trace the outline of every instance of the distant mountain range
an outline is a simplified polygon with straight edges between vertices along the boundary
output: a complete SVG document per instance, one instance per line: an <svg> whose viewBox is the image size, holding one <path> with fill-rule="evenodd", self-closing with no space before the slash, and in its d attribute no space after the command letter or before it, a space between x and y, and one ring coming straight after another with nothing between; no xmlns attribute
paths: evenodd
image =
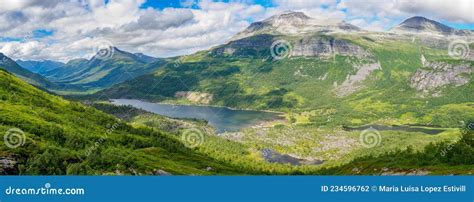
<svg viewBox="0 0 474 202"><path fill-rule="evenodd" d="M16 60L17 63L22 67L34 73L40 74L41 75L45 75L50 71L66 67L65 66L65 64L61 62L59 62L48 60L38 61L34 61L24 60L26 61L20 60Z"/></svg>
<svg viewBox="0 0 474 202"><path fill-rule="evenodd" d="M65 64L63 63L48 60L40 61L26 61L18 60L17 63L24 67L24 68L42 75L51 81L58 84L79 87L85 90L89 90L106 88L118 83L129 80L141 75L153 72L163 64L165 60L145 55L140 53L134 54L121 50L115 47L111 47L111 52L110 56L103 57L98 53L90 59L78 59L72 60Z"/></svg>
<svg viewBox="0 0 474 202"><path fill-rule="evenodd" d="M300 12L288 12L280 15L276 15L262 21L253 23L245 30L237 34L227 43L207 51L200 52L192 55L202 60L191 63L186 63L187 56L181 57L178 62L172 58L166 59L156 58L139 53L130 53L114 47L109 51L114 53L109 57L101 57L100 53L89 59L77 59L64 63L49 60L39 61L15 61L27 71L9 67L20 75L27 75L39 85L51 88L58 85L63 86L73 86L80 91L94 91L108 88L126 81L133 82L141 76L145 79L154 78L153 73L161 68L177 73L176 78L180 78L184 76L179 70L190 65L191 70L195 65L198 70L202 65L211 66L224 62L215 72L200 72L196 74L224 74L223 77L239 73L244 68L221 61L224 59L253 58L267 59L273 55L270 49L272 43L281 39L291 44L291 52L288 58L311 57L318 59L325 58L337 55L347 57L354 57L361 61L382 62L374 51L372 46L384 44L389 38L402 44L411 39L408 35L414 35L424 39L419 41L421 45L433 48L447 47L448 43L447 39L432 38L436 36L465 37L474 36L472 31L455 29L438 22L419 16L409 18L393 28L387 33L366 31L344 21L332 20L321 21L311 18ZM193 90L199 76L187 75L194 78L182 78L183 82L177 83L172 82L168 83L166 79L161 84L171 84L177 91L163 90L165 96L173 96L178 91ZM120 93L114 97L120 97L124 93L132 96L122 85L133 85L126 83L115 87L111 91ZM266 64L264 69L269 68L276 64ZM136 91L147 90L146 86ZM174 67L180 63L179 67ZM343 81L333 81L338 83ZM175 76L171 74L167 76Z"/></svg>
<svg viewBox="0 0 474 202"><path fill-rule="evenodd" d="M42 76L38 74L32 72L27 69L24 68L17 64L15 61L1 53L0 54L0 69L3 69L11 73L12 73L26 81L36 86L50 89L54 89L58 87L58 85L54 83L51 82Z"/></svg>

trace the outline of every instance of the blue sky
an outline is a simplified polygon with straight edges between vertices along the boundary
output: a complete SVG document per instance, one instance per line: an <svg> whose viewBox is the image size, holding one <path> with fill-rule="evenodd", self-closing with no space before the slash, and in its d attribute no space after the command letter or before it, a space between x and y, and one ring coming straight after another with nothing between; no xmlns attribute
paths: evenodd
<svg viewBox="0 0 474 202"><path fill-rule="evenodd" d="M195 6L198 2L197 0L193 1L194 0L185 1L187 0L165 0L167 1L159 0L149 0L144 3L142 7L144 8L148 7L159 8L161 9L169 7L180 8L185 8L187 3L192 4L194 4L194 8ZM253 4L257 4L261 5L265 7L272 7L276 5L270 0L254 0L252 1L240 1L246 3ZM231 2L235 2L236 1L223 0L219 2L227 2L227 3Z"/></svg>
<svg viewBox="0 0 474 202"><path fill-rule="evenodd" d="M176 8L194 8L198 9L198 6L199 0L165 0L167 1L159 0L147 0L142 6L142 8L153 7L151 8L163 9L171 7ZM454 28L474 30L474 23L453 22L445 19L440 18L438 19L433 19ZM269 0L242 0L237 2L243 2L249 4L255 4L260 5L266 8L276 7L280 6L277 1ZM393 21L388 24L389 26L393 26L406 19L402 17L394 17L394 20L400 20L398 21ZM373 21L381 20L376 14L374 16L366 18L370 24ZM232 2L236 2L232 0L214 0L217 2L224 2L228 3ZM328 4L322 3L320 8L324 9L328 9ZM339 9L346 14L352 8L343 8L345 9ZM348 19L358 18L356 16L350 16L349 14ZM425 13L413 13L413 15L422 15ZM342 0L335 0L336 3L340 3ZM425 17L431 17L430 15ZM369 1L371 0L366 0L366 2ZM454 1L450 3L455 3ZM186 6L191 5L193 6ZM307 1L313 1L309 0Z"/></svg>
<svg viewBox="0 0 474 202"><path fill-rule="evenodd" d="M226 42L253 22L290 10L303 12L309 16L323 21L329 18L345 21L367 30L378 31L385 31L412 16L424 16L456 28L474 30L474 1L470 0L413 0L409 1L395 0L231 0L218 1L214 0L191 1L187 0L57 0L53 1L31 0L0 0L0 51L12 58L40 60L47 59L65 61L79 57L88 58L95 54L95 48L103 43L111 44L129 52L139 52L158 57L167 57L187 54L206 49Z"/></svg>

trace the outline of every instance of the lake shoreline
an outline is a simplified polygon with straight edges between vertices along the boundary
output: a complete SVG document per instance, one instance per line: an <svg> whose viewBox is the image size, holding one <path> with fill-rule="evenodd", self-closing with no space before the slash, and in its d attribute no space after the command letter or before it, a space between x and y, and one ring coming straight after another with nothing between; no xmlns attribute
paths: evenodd
<svg viewBox="0 0 474 202"><path fill-rule="evenodd" d="M195 105L159 103L133 99L108 99L109 103L113 105L128 105L137 108L159 115L177 119L194 119L207 121L207 123L217 129L216 133L235 132L247 128L263 127L271 123L283 122L287 121L284 113L280 113L258 110L247 110L233 109L229 107L211 106Z"/></svg>
<svg viewBox="0 0 474 202"><path fill-rule="evenodd" d="M205 107L209 107L226 108L232 110L250 111L257 112L263 112L274 113L284 115L286 114L286 112L276 111L262 109L262 110L247 108L237 108L225 106L217 105L196 104L189 104L185 103L181 104L170 102L165 102L167 101L161 102L157 102L145 99L139 99L121 98L117 98L113 99L110 99L107 101L111 103L110 100L126 99L129 100L138 100L144 102L148 102L156 104L162 104L178 106L192 106Z"/></svg>

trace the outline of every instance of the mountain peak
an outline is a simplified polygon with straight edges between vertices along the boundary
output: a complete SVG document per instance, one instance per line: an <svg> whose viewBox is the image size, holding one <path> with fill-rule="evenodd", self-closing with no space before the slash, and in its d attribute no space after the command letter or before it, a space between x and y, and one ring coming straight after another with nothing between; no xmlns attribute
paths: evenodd
<svg viewBox="0 0 474 202"><path fill-rule="evenodd" d="M287 12L277 15L270 17L262 22L266 22L270 23L275 26L288 25L303 25L307 23L311 18L306 15L302 12L297 12L287 11Z"/></svg>
<svg viewBox="0 0 474 202"><path fill-rule="evenodd" d="M120 59L125 59L136 60L136 58L137 56L131 53L121 50L114 46L109 46L111 47L106 47L98 50L94 57L93 58L92 57L90 61L101 60Z"/></svg>
<svg viewBox="0 0 474 202"><path fill-rule="evenodd" d="M392 31L399 32L425 33L443 35L460 34L464 33L462 31L458 30L455 29L443 24L433 20L426 18L422 16L415 16L410 18L409 18L404 21L392 29Z"/></svg>
<svg viewBox="0 0 474 202"><path fill-rule="evenodd" d="M231 41L234 40L260 34L274 34L293 35L297 35L320 32L324 33L331 32L345 32L356 31L361 30L355 26L340 20L334 19L323 19L325 20L311 18L304 13L300 12L287 11L287 12L272 16L262 21L255 22L250 25L247 29L241 32L232 38Z"/></svg>

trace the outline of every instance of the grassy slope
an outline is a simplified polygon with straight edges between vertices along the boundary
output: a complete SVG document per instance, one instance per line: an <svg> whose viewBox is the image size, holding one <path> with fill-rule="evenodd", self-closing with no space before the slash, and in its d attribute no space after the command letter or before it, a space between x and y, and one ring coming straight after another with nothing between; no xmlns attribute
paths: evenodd
<svg viewBox="0 0 474 202"><path fill-rule="evenodd" d="M461 131L462 135L456 142L443 142L435 144L430 144L426 146L421 150L417 150L410 146L405 150L397 150L377 155L371 155L359 157L347 164L336 167L321 170L321 174L334 175L351 173L354 174L380 174L397 175L429 173L430 175L465 174L471 175L474 174L474 122L469 120Z"/></svg>
<svg viewBox="0 0 474 202"><path fill-rule="evenodd" d="M241 169L237 170L223 163L187 148L169 134L160 130L153 130L149 128L133 127L118 119L90 107L84 106L76 102L70 102L59 97L50 95L35 88L6 72L0 69L0 131L4 132L12 128L18 128L25 132L26 140L23 146L13 149L8 147L4 144L0 144L0 157L12 157L17 160L20 174L98 174L119 172L124 173L132 173L132 169L142 173L150 173L155 169L161 169L176 174L201 174L246 172ZM87 153L97 142L98 146L88 156ZM212 171L204 171L207 166L213 167Z"/></svg>

